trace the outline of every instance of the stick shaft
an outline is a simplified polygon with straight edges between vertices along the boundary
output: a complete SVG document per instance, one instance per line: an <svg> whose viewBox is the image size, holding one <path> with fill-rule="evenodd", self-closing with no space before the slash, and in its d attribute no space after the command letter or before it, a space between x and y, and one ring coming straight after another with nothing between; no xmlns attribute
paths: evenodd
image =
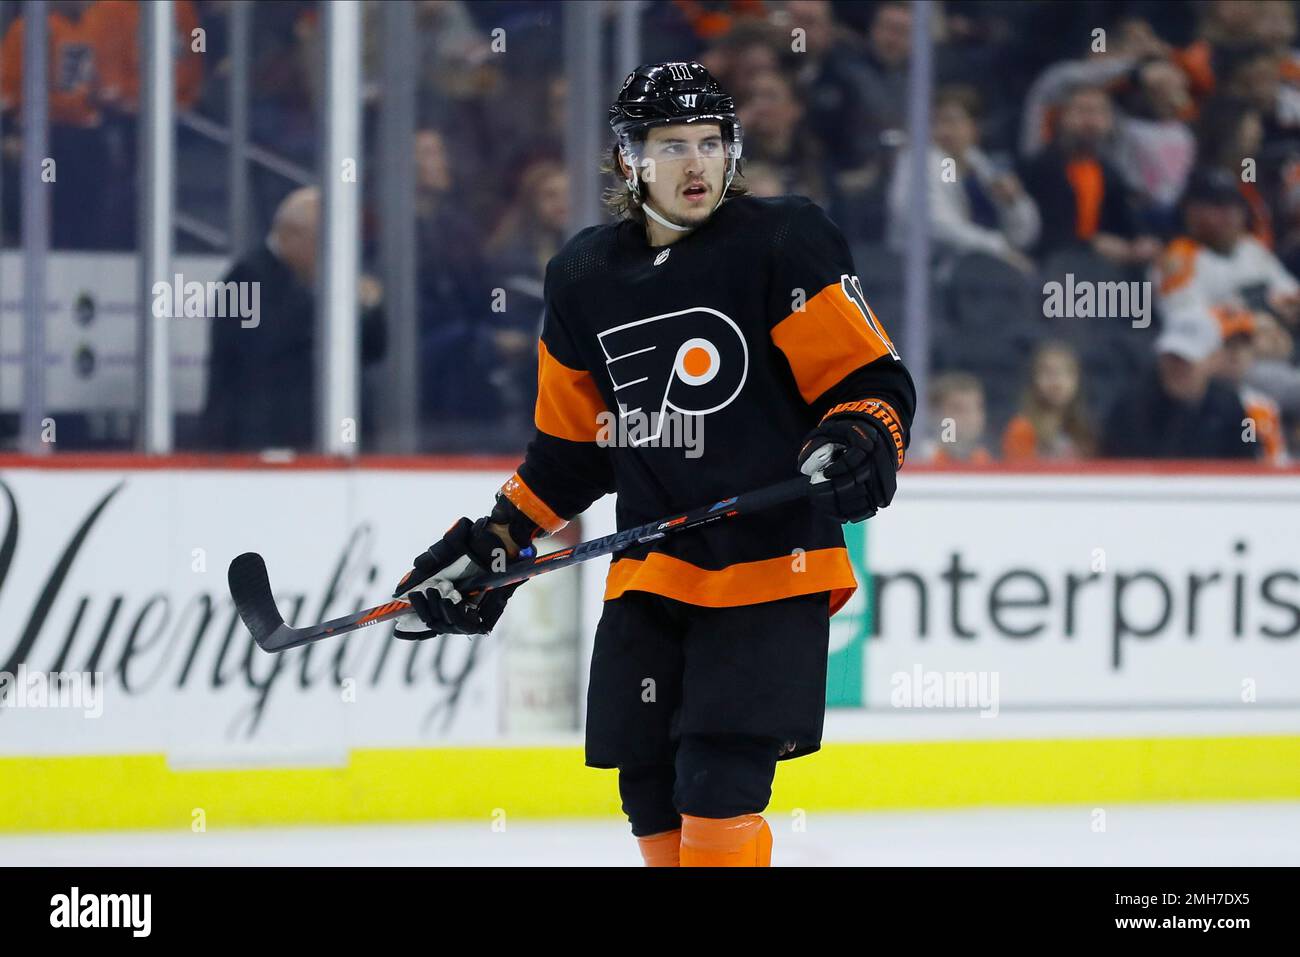
<svg viewBox="0 0 1300 957"><path fill-rule="evenodd" d="M462 594L473 597L491 589L514 584L557 570L720 521L727 521L800 499L807 494L809 480L801 476L640 526L590 540L562 550L524 560L499 573L481 575L457 585ZM241 612L241 616L260 647L269 652L281 651L397 618L412 612L411 605L403 600L392 600L381 605L318 624L297 628L287 627L273 607L264 612L281 623L276 628L262 627ZM263 566L261 584L266 603L272 601ZM238 607L242 602L232 583L232 593ZM260 557L248 556L260 563Z"/></svg>

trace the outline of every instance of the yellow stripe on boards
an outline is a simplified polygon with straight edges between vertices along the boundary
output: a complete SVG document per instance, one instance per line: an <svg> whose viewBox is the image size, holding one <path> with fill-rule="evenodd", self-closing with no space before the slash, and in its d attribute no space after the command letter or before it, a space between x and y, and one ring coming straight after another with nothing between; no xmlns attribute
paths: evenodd
<svg viewBox="0 0 1300 957"><path fill-rule="evenodd" d="M950 808L987 805L1038 805L1116 802L1206 801L1300 799L1300 736L1255 736L1243 737L1023 740L829 744L814 756L780 764L772 807L835 810Z"/></svg>
<svg viewBox="0 0 1300 957"><path fill-rule="evenodd" d="M63 831L117 829L190 829L196 808L202 810L207 829L260 825L493 819L494 814L525 818L621 816L615 772L585 768L580 746L354 750L345 768L176 770L160 755L0 758L0 831ZM1251 737L827 743L819 754L779 764L771 808L775 810L837 811L1126 802L1300 799L1300 735Z"/></svg>

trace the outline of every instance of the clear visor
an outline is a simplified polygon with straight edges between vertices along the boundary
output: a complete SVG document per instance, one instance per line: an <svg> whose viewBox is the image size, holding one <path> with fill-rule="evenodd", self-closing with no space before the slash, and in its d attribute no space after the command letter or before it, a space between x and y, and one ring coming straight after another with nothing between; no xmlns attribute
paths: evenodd
<svg viewBox="0 0 1300 957"><path fill-rule="evenodd" d="M711 134L686 126L654 131L644 140L636 142L627 137L621 138L620 143L626 161L633 165L640 180L653 182L658 168L679 167L684 164L702 165L715 162L725 164L740 158L742 147L739 128L731 136L720 133Z"/></svg>

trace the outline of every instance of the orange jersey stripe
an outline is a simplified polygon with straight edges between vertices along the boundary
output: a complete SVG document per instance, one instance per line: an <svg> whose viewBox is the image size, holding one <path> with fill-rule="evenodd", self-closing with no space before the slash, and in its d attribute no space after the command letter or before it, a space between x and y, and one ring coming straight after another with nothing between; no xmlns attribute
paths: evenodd
<svg viewBox="0 0 1300 957"><path fill-rule="evenodd" d="M532 521L550 535L569 524L566 520L557 514L523 482L517 472L501 488L501 493Z"/></svg>
<svg viewBox="0 0 1300 957"><path fill-rule="evenodd" d="M1088 240L1098 231L1104 192L1104 183L1101 166L1095 159L1074 160L1067 165L1066 174L1075 194L1076 206L1076 236L1082 240Z"/></svg>
<svg viewBox="0 0 1300 957"><path fill-rule="evenodd" d="M1177 237L1170 242L1161 255L1158 265L1158 272L1160 283L1159 290L1162 295L1166 295L1186 285L1194 277L1196 257L1200 247L1198 243L1188 237Z"/></svg>
<svg viewBox="0 0 1300 957"><path fill-rule="evenodd" d="M889 354L890 342L882 327L876 322L880 335L870 325L861 311L837 282L826 286L804 304L804 308L791 313L771 330L772 340L787 358L805 402L811 403L856 370L882 356Z"/></svg>
<svg viewBox="0 0 1300 957"><path fill-rule="evenodd" d="M607 410L590 373L569 368L551 356L544 342L539 341L538 392L535 420L538 429L557 438L580 442L595 442L601 425L596 417Z"/></svg>
<svg viewBox="0 0 1300 957"><path fill-rule="evenodd" d="M753 562L736 564L720 570L706 570L674 557L656 552L649 554L644 560L620 559L611 564L604 600L613 600L632 590L649 592L690 604L708 607L731 607L754 604L823 591L831 592L831 614L840 609L856 590L857 584L846 548L831 548L810 551L798 556L784 556Z"/></svg>

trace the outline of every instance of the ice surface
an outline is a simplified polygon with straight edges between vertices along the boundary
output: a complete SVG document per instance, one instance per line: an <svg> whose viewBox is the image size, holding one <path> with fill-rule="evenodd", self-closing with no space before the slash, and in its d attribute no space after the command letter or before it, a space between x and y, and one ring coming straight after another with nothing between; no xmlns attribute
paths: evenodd
<svg viewBox="0 0 1300 957"><path fill-rule="evenodd" d="M1100 818L1093 807L991 809L933 812L838 814L810 812L801 823L789 813L767 812L774 834L773 866L1053 865L1118 866L1300 865L1300 802L1115 806L1104 807L1104 830L1093 830ZM0 862L7 865L120 866L153 865L248 865L637 866L641 861L626 823L620 820L547 820L507 819L503 830L494 831L491 821L404 825L256 829L39 835L0 835Z"/></svg>

